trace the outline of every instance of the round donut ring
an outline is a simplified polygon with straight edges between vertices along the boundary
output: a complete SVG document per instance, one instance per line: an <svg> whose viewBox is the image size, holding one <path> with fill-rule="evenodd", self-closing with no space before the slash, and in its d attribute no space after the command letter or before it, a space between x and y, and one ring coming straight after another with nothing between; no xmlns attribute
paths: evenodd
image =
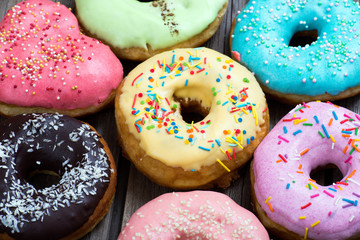
<svg viewBox="0 0 360 240"><path fill-rule="evenodd" d="M256 147L268 131L269 126L267 106L264 94L253 75L245 68L228 57L213 50L205 48L195 49L178 49L157 55L141 64L131 71L117 93L115 109L116 120L120 138L124 149L135 166L147 176L159 184L174 188L187 189L201 187L210 187L216 185L227 187L238 175L236 170L250 159ZM180 112L187 108L204 116L202 120L195 122L184 119Z"/></svg>
<svg viewBox="0 0 360 240"><path fill-rule="evenodd" d="M270 132L264 139L255 151L251 174L253 195L258 216L268 230L283 239L360 239L360 214L358 203L360 199L360 176L359 169L360 147L358 149L360 116L349 110L329 103L311 102L310 103L298 106L285 116ZM343 179L336 181L331 185L327 186L320 185L309 176L312 171L334 164L342 173Z"/></svg>
<svg viewBox="0 0 360 240"><path fill-rule="evenodd" d="M191 192L177 192L164 194L149 202L137 210L132 216L120 234L118 240L125 240L137 238L140 239L160 239L164 240L177 239L189 240L194 239L246 239L269 240L268 233L253 213L235 203L231 198L224 194L210 191L193 191Z"/></svg>
<svg viewBox="0 0 360 240"><path fill-rule="evenodd" d="M68 116L51 114L27 114L16 116L4 121L0 125L0 239L15 239L19 240L32 239L42 240L51 239L79 239L94 228L108 211L115 192L116 178L116 167L110 151L104 140L93 128L88 125ZM47 173L59 176L59 183L39 189L28 182L32 175L38 172Z"/></svg>
<svg viewBox="0 0 360 240"><path fill-rule="evenodd" d="M308 1L258 0L249 2L245 9L235 18L231 36L231 48L233 57L254 72L264 91L272 96L288 103L298 103L316 100L334 100L352 96L360 92L360 72L358 66L360 40L359 35L360 24L359 17L360 9L359 4L350 0L332 1L334 0ZM310 30L317 30L317 40L304 46L289 46L290 41L296 33L308 34Z"/></svg>

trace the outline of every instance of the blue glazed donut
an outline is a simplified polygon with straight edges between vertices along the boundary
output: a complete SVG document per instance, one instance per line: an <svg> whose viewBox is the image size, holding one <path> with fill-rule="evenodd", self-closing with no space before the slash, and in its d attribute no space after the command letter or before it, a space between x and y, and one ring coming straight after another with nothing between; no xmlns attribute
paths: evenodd
<svg viewBox="0 0 360 240"><path fill-rule="evenodd" d="M359 62L360 40L359 36L360 30L359 4L350 0L274 0L270 1L262 0L249 1L245 9L237 15L232 26L231 43L232 56L253 71L265 92L286 102L293 103L315 100L333 100L352 96L360 92L360 71ZM304 46L293 46L289 45L294 33L317 30L315 41Z"/></svg>

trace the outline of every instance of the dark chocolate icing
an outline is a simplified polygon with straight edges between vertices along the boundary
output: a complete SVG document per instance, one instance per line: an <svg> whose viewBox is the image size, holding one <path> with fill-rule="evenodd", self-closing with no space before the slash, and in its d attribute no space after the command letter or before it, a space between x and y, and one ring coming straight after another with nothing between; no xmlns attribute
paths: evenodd
<svg viewBox="0 0 360 240"><path fill-rule="evenodd" d="M73 118L67 116L51 114L27 114L8 119L0 124L0 233L6 233L16 239L59 239L73 232L82 226L89 218L103 196L108 186L111 173L109 160L100 141L100 136L87 125ZM36 170L49 170L59 174L61 178L59 183L43 189L37 189L27 182L31 173Z"/></svg>

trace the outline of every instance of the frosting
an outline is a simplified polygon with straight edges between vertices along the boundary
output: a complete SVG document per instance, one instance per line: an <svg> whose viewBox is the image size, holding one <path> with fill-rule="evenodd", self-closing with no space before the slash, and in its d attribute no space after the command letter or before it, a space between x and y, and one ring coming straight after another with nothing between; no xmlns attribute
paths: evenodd
<svg viewBox="0 0 360 240"><path fill-rule="evenodd" d="M359 14L360 9L358 3L346 0L336 1L332 0L310 1L287 1L277 0L273 1L259 0L249 2L245 9L236 17L236 23L232 37L232 50L236 58L254 72L259 82L268 88L281 93L313 96L325 94L336 95L350 88L360 85L360 73L357 69L359 54L359 35L358 30L360 29ZM306 30L318 30L318 37L316 41L304 47L288 46L292 36L297 32Z"/></svg>
<svg viewBox="0 0 360 240"><path fill-rule="evenodd" d="M255 179L254 188L257 200L269 218L293 232L310 239L348 239L360 233L360 215L358 203L360 196L359 188L360 184L359 163L360 149L358 148L360 119L358 115L346 109L329 103L313 102L298 106L285 116L272 130L259 145L254 154L254 161L253 168ZM330 164L336 165L343 174L343 179L328 186L323 186L315 182L310 176L311 171L320 166L324 166Z"/></svg>
<svg viewBox="0 0 360 240"><path fill-rule="evenodd" d="M86 223L101 199L109 185L109 179L112 174L110 168L110 161L96 132L90 129L89 125L67 116L47 114L27 114L14 117L3 122L0 126L0 205L0 233L6 233L14 239L61 239L78 229ZM31 173L36 170L45 171L52 171L61 177L59 183L42 189L37 189L27 181Z"/></svg>
<svg viewBox="0 0 360 240"><path fill-rule="evenodd" d="M221 159L232 159L237 154L241 154L241 150L254 140L261 124L265 123L264 117L267 109L264 94L252 74L245 68L228 57L208 48L198 48L196 49L178 49L159 54L145 61L128 74L121 91L117 111L122 111L130 132L140 141L140 147L150 156L171 167L181 167L185 170L198 170L203 166L208 166L218 162L226 168L222 163ZM195 101L205 109L209 109L209 113L201 121L188 123L184 121L180 113L181 105L177 98L187 101Z"/></svg>
<svg viewBox="0 0 360 240"><path fill-rule="evenodd" d="M158 239L166 240L171 239L254 239L269 239L267 232L255 215L249 211L236 204L232 199L225 195L220 193L208 191L195 191L191 192L166 193L151 201L139 209L134 213L119 236L118 240L127 239Z"/></svg>
<svg viewBox="0 0 360 240"><path fill-rule="evenodd" d="M136 0L110 0L106 1L98 0L76 0L77 13L82 23L88 31L100 37L112 46L122 48L139 47L147 49L149 44L152 49L159 49L171 46L184 41L200 33L208 27L217 17L218 13L228 1L226 0L198 0L194 1L188 0L161 0L157 1L143 2Z"/></svg>
<svg viewBox="0 0 360 240"><path fill-rule="evenodd" d="M109 48L98 41L81 34L75 17L65 6L46 0L30 0L20 3L11 8L0 23L0 102L27 107L37 107L52 108L68 110L96 106L106 100L119 84L122 78L122 65Z"/></svg>

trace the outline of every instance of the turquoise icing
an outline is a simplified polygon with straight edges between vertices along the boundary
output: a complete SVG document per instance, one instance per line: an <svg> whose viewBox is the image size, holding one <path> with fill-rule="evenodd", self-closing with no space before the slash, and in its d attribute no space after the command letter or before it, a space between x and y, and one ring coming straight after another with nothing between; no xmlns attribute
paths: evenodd
<svg viewBox="0 0 360 240"><path fill-rule="evenodd" d="M286 94L308 95L313 96L328 93L332 95L337 95L349 88L354 87L360 84L360 71L358 66L360 46L359 5L351 0L318 0L314 1L298 0L274 0L270 1L259 0L249 2L245 9L236 17L236 24L232 36L232 51L235 57L254 72L259 82L271 89ZM297 31L318 30L318 37L316 41L304 47L293 47L288 45L292 37Z"/></svg>

